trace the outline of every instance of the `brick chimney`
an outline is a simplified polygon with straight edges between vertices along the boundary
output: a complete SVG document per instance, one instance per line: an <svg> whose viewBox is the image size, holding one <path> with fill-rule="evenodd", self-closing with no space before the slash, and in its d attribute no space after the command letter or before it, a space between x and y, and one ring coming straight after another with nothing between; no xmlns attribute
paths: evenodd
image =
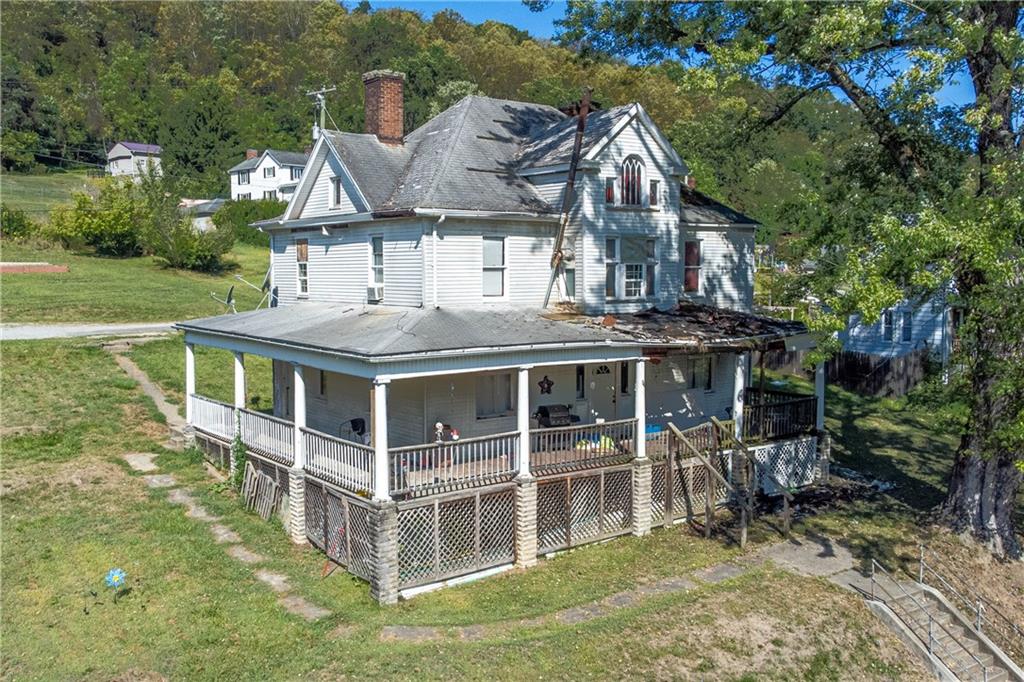
<svg viewBox="0 0 1024 682"><path fill-rule="evenodd" d="M259 153L257 149L246 149L245 159L248 160L253 159L257 157Z"/></svg>
<svg viewBox="0 0 1024 682"><path fill-rule="evenodd" d="M377 70L363 74L365 111L365 132L376 135L380 142L387 144L402 144L404 132L404 116L403 95L405 74L386 70Z"/></svg>

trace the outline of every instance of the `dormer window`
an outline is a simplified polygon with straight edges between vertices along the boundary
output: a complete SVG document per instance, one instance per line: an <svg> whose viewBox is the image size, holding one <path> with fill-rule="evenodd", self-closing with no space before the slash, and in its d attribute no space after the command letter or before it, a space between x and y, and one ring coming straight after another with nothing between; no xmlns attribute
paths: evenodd
<svg viewBox="0 0 1024 682"><path fill-rule="evenodd" d="M643 196L643 165L640 159L636 157L629 157L622 164L620 181L621 189L621 201L622 205L633 206L642 206Z"/></svg>

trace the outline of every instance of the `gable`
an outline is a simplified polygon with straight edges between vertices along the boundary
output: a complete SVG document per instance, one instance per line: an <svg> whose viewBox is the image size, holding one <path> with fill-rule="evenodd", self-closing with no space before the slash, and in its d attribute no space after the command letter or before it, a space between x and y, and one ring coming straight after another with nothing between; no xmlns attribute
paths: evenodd
<svg viewBox="0 0 1024 682"><path fill-rule="evenodd" d="M688 174L688 167L656 125L639 104L635 104L630 115L620 119L604 138L595 143L583 157L584 161L603 161L609 157L609 153L624 159L623 152L628 151L641 157L647 163L655 163L665 176L673 175L680 176Z"/></svg>
<svg viewBox="0 0 1024 682"><path fill-rule="evenodd" d="M347 215L369 211L368 204L353 180L352 176L325 136L318 140L285 215L286 220L300 219L320 216ZM332 206L334 178L341 178L342 188L341 202L339 206Z"/></svg>

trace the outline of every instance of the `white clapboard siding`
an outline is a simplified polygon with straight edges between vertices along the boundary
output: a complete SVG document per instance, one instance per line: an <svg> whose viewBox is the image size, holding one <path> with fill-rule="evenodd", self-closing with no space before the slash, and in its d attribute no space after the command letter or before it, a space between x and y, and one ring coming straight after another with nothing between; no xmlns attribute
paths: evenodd
<svg viewBox="0 0 1024 682"><path fill-rule="evenodd" d="M389 305L406 306L420 306L423 302L423 246L424 240L421 224L416 222L390 226L377 233L384 237L384 303Z"/></svg>
<svg viewBox="0 0 1024 682"><path fill-rule="evenodd" d="M668 174L673 162L644 127L636 119L623 129L602 152L597 159L599 170L587 172L577 179L581 205L582 241L577 257L577 302L588 312L624 312L640 310L655 305L671 305L677 298L681 273L678 242L678 215L675 209L679 200L678 179ZM607 301L605 297L605 238L612 237L641 236L656 238L659 265L657 296L641 301ZM645 195L651 179L657 180L661 183L657 207L639 209L605 205L605 178L619 178L621 164L628 156L639 156L645 164L642 185Z"/></svg>
<svg viewBox="0 0 1024 682"><path fill-rule="evenodd" d="M682 294L686 299L720 307L749 311L753 303L754 254L754 230L747 228L729 228L701 229L689 228L684 225L682 241L696 239L701 242L700 292Z"/></svg>
<svg viewBox="0 0 1024 682"><path fill-rule="evenodd" d="M295 243L289 234L274 234L272 238L271 247L273 251L272 261L274 286L277 290L278 304L283 305L295 303L297 287L295 255Z"/></svg>
<svg viewBox="0 0 1024 682"><path fill-rule="evenodd" d="M343 169L339 160L332 154L327 154L324 163L318 165L311 168L317 175L303 206L299 217L305 218L328 215L343 215L361 212L366 210L358 198L358 192ZM342 177L343 194L341 205L336 207L331 205L333 184L334 177Z"/></svg>
<svg viewBox="0 0 1024 682"><path fill-rule="evenodd" d="M707 420L712 416L722 419L730 417L735 375L735 357L732 353L702 356L713 360L712 391L705 391L703 383L694 389L689 389L689 374L686 356L669 356L657 364L649 363L645 373L647 419L649 423L665 424L670 421L680 428L686 428Z"/></svg>
<svg viewBox="0 0 1024 682"><path fill-rule="evenodd" d="M530 176L529 179L543 199L551 205L554 209L561 210L566 180L567 182L567 173L552 173L548 174Z"/></svg>
<svg viewBox="0 0 1024 682"><path fill-rule="evenodd" d="M919 348L928 347L941 354L943 343L950 344L949 334L943 335L943 330L948 318L940 299L933 299L915 307L909 301L904 301L889 309L893 315L893 333L891 341L884 338L882 316L873 324L862 323L859 315L851 316L847 329L839 336L845 351L892 357L899 357ZM905 341L903 335L904 313L910 312L912 316L910 339Z"/></svg>

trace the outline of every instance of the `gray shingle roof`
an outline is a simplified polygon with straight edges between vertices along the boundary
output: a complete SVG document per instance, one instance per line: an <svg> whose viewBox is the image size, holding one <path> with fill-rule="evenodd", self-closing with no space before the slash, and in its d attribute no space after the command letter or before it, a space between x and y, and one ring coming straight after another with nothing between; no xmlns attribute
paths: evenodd
<svg viewBox="0 0 1024 682"><path fill-rule="evenodd" d="M522 147L518 155L517 162L520 167L537 167L570 163L577 125L576 117L564 119L539 132L533 140ZM633 104L593 112L588 115L581 149L584 156L594 144L606 136L623 117L627 116Z"/></svg>
<svg viewBox="0 0 1024 682"><path fill-rule="evenodd" d="M760 225L758 221L707 196L697 191L684 187L681 192L680 218L682 223L720 225L737 224Z"/></svg>
<svg viewBox="0 0 1024 682"><path fill-rule="evenodd" d="M332 146L336 149L346 167L353 176L356 184L374 209L385 206L401 179L403 171L411 158L411 148L407 145L386 145L379 142L375 135L351 133L329 130L323 130Z"/></svg>
<svg viewBox="0 0 1024 682"><path fill-rule="evenodd" d="M265 151L281 166L305 166L309 155L304 152L298 152L269 149ZM257 167L259 162L262 157L262 153L251 159L245 159L229 169L228 173L254 169Z"/></svg>
<svg viewBox="0 0 1024 682"><path fill-rule="evenodd" d="M120 144L129 150L133 152L147 154L157 154L161 153L162 149L160 146L155 144L141 143L129 141L121 141Z"/></svg>

